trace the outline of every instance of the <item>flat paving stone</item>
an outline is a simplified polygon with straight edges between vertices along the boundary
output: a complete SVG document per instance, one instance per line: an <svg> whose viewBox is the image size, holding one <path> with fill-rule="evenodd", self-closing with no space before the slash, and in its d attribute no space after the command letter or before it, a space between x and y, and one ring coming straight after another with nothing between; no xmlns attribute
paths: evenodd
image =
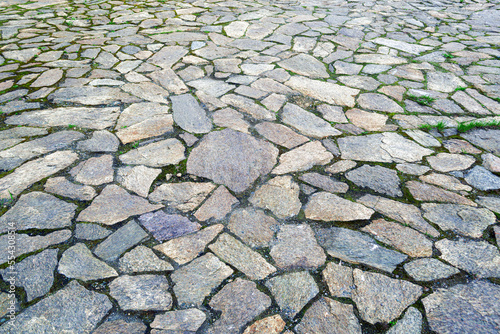
<svg viewBox="0 0 500 334"><path fill-rule="evenodd" d="M172 306L173 301L171 295L167 291L169 287L169 283L165 276L159 275L142 275L132 276L124 275L115 279L109 284L110 294L118 303L122 310L135 311L162 311L169 310Z"/></svg>

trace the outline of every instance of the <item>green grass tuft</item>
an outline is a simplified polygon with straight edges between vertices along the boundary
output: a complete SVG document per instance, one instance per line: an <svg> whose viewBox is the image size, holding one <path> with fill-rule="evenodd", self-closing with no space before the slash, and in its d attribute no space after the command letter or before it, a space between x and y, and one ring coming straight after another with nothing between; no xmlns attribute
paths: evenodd
<svg viewBox="0 0 500 334"><path fill-rule="evenodd" d="M447 52L443 54L444 57L448 59L451 59L457 57L455 56L454 55Z"/></svg>
<svg viewBox="0 0 500 334"><path fill-rule="evenodd" d="M500 128L500 121L493 120L487 121L477 120L475 121L467 122L463 122L459 123L457 127L457 131L462 132L466 132L474 128L492 127L496 128Z"/></svg>
<svg viewBox="0 0 500 334"><path fill-rule="evenodd" d="M443 121L440 121L435 124L423 124L419 126L419 129L426 131L431 130L429 129L435 128L440 131L442 131L445 129L446 125L447 124Z"/></svg>
<svg viewBox="0 0 500 334"><path fill-rule="evenodd" d="M422 105L428 106L432 105L430 104L436 100L436 99L426 95L418 96L412 94L408 94L407 97L409 99Z"/></svg>

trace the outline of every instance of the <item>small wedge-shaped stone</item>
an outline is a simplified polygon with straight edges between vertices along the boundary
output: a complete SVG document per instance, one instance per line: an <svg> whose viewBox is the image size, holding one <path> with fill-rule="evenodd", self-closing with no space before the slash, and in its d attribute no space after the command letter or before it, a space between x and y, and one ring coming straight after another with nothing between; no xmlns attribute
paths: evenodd
<svg viewBox="0 0 500 334"><path fill-rule="evenodd" d="M108 87L77 86L75 87L60 88L46 98L55 104L68 103L77 103L87 105L99 105L119 102L126 103L131 103L141 101L136 97L132 96L124 92L118 88Z"/></svg>
<svg viewBox="0 0 500 334"><path fill-rule="evenodd" d="M358 168L350 171L345 174L346 178L360 187L367 187L379 193L382 193L394 197L401 197L403 194L400 188L400 180L396 171L378 165L374 166L366 165L366 164Z"/></svg>
<svg viewBox="0 0 500 334"><path fill-rule="evenodd" d="M375 211L362 205L345 199L333 194L326 192L319 192L310 196L304 210L306 218L315 220L330 221L344 221L365 220L370 218Z"/></svg>
<svg viewBox="0 0 500 334"><path fill-rule="evenodd" d="M134 192L139 195L143 197L147 197L148 196L151 185L153 182L161 172L162 169L150 168L143 166L137 166L133 167L127 166L122 168L118 169L117 174L117 181L123 186L127 189Z"/></svg>
<svg viewBox="0 0 500 334"><path fill-rule="evenodd" d="M196 332L205 321L206 317L205 313L195 308L191 308L191 309L172 311L161 314L157 314L151 324L151 328L159 329L167 331L173 331L173 333L192 333Z"/></svg>
<svg viewBox="0 0 500 334"><path fill-rule="evenodd" d="M374 267L378 269L390 272L394 271L397 265L406 260L408 256L400 253L380 246L369 236L359 232L348 229L335 227L323 228L315 230L318 242L327 252L332 257L353 263L360 263Z"/></svg>
<svg viewBox="0 0 500 334"><path fill-rule="evenodd" d="M169 288L169 284L167 278L162 275L142 275L132 276L124 275L115 279L109 284L110 294L118 303L121 309L125 311L162 311L169 310L172 306L172 296L167 292Z"/></svg>
<svg viewBox="0 0 500 334"><path fill-rule="evenodd" d="M201 225L196 222L194 222L181 215L175 214L166 214L164 211L160 210L153 213L148 213L140 216L139 219L141 223L157 240L162 241L183 236L183 235L195 232L200 229Z"/></svg>
<svg viewBox="0 0 500 334"><path fill-rule="evenodd" d="M223 230L224 226L222 224L218 224L206 228L194 233L170 240L162 244L155 246L154 249L161 252L180 264L185 264L196 258L199 254L203 252L208 244Z"/></svg>
<svg viewBox="0 0 500 334"><path fill-rule="evenodd" d="M273 178L256 190L252 195L248 201L257 207L270 210L279 218L285 218L292 217L298 214L302 205L299 199L299 194L300 190L298 185L293 181L291 176L287 175L288 176L281 176Z"/></svg>
<svg viewBox="0 0 500 334"><path fill-rule="evenodd" d="M411 262L405 264L404 267L405 271L416 281L424 281L424 282L447 278L460 272L457 268L447 265L437 259L433 258L419 258L421 259L416 259Z"/></svg>
<svg viewBox="0 0 500 334"><path fill-rule="evenodd" d="M220 236L215 243L212 244L208 247L220 258L244 273L248 277L253 280L260 280L265 278L277 270L271 265L258 253L254 251L230 235L225 233Z"/></svg>
<svg viewBox="0 0 500 334"><path fill-rule="evenodd" d="M320 139L330 136L337 136L342 133L338 130L333 128L331 124L310 112L307 111L294 104L288 103L283 107L282 118L282 122L296 129L301 133L305 135Z"/></svg>
<svg viewBox="0 0 500 334"><path fill-rule="evenodd" d="M355 103L354 97L359 93L359 90L342 86L328 82L319 81L300 76L293 76L284 84L303 94L327 103L337 105L343 105L351 107L354 107Z"/></svg>
<svg viewBox="0 0 500 334"><path fill-rule="evenodd" d="M184 130L193 133L208 133L212 128L212 121L207 117L206 112L199 104L195 98L190 94L182 94L184 95L173 96L170 98L172 102L173 118L176 124Z"/></svg>
<svg viewBox="0 0 500 334"><path fill-rule="evenodd" d="M153 64L159 66L163 68L169 68L176 63L183 57L188 53L188 49L182 46L166 46L154 54L148 61Z"/></svg>
<svg viewBox="0 0 500 334"><path fill-rule="evenodd" d="M70 174L74 177L75 181L85 184L90 185L99 185L112 182L114 178L113 160L113 156L109 155L104 155L99 157L93 157L87 160L82 162L74 168L70 170Z"/></svg>
<svg viewBox="0 0 500 334"><path fill-rule="evenodd" d="M274 113L261 106L257 104L251 99L239 95L233 94L225 94L221 99L222 102L228 104L249 115L253 118L257 120L268 120L272 121L276 119L276 117Z"/></svg>
<svg viewBox="0 0 500 334"><path fill-rule="evenodd" d="M206 254L194 260L190 263L174 271L171 276L174 286L173 290L180 307L193 306L200 306L203 302L206 296L208 296L214 288L218 287L226 278L233 274L233 270L222 262L216 256L211 253Z"/></svg>
<svg viewBox="0 0 500 334"><path fill-rule="evenodd" d="M290 149L302 144L308 141L308 138L304 136L298 134L289 128L283 125L270 122L263 122L256 125L255 128L260 134L270 141L276 144Z"/></svg>
<svg viewBox="0 0 500 334"><path fill-rule="evenodd" d="M71 221L75 214L76 205L61 200L51 195L40 192L32 192L21 196L14 206L2 216L0 218L0 233L4 233L11 230L14 225L16 231L31 229L54 229L66 227L71 225Z"/></svg>
<svg viewBox="0 0 500 334"><path fill-rule="evenodd" d="M391 327L387 334L398 334L402 333L409 334L421 334L423 325L422 323L423 317L419 310L414 307L409 307L405 314L403 318L398 321L395 326Z"/></svg>
<svg viewBox="0 0 500 334"><path fill-rule="evenodd" d="M146 145L130 151L118 157L122 163L129 165L144 165L152 167L161 167L169 165L174 165L185 159L185 148L180 141L174 138L168 139Z"/></svg>
<svg viewBox="0 0 500 334"><path fill-rule="evenodd" d="M240 238L244 242L252 247L267 247L273 239L275 233L278 228L278 222L273 218L267 215L262 210L258 210L251 208L237 209L231 214L228 226L231 232Z"/></svg>
<svg viewBox="0 0 500 334"><path fill-rule="evenodd" d="M426 184L415 181L407 181L406 186L414 198L419 201L425 201L430 202L432 201L466 205L471 206L477 206L477 204L463 196L457 194L453 192L448 191L441 188Z"/></svg>
<svg viewBox="0 0 500 334"><path fill-rule="evenodd" d="M194 216L200 221L206 221L210 219L214 219L216 221L223 219L231 210L233 205L234 205L240 202L223 186L219 186L212 194L204 203L195 213Z"/></svg>
<svg viewBox="0 0 500 334"><path fill-rule="evenodd" d="M285 69L296 73L302 75L312 78L329 78L330 76L326 70L325 65L312 56L307 54L301 53L300 54L282 61L278 63L279 66Z"/></svg>
<svg viewBox="0 0 500 334"><path fill-rule="evenodd" d="M308 170L317 165L326 165L332 160L333 156L322 144L320 141L314 141L307 143L281 155L279 159L279 165L273 169L272 173L277 174L286 174L291 172L295 172Z"/></svg>
<svg viewBox="0 0 500 334"><path fill-rule="evenodd" d="M87 290L76 281L74 280L62 289L26 309L14 319L4 324L0 327L0 333L34 333L35 331L39 333L90 333L95 327L108 313L113 306L106 295ZM67 331L69 327L72 331Z"/></svg>
<svg viewBox="0 0 500 334"><path fill-rule="evenodd" d="M173 266L166 261L160 259L150 248L140 245L139 245L121 257L119 261L119 271L127 274L131 273L146 272L157 272L170 271L174 270Z"/></svg>
<svg viewBox="0 0 500 334"><path fill-rule="evenodd" d="M325 268L322 273L323 279L327 285L331 295L335 297L340 297L351 298L354 287L353 278L353 268L345 266L340 263L336 264L333 262L329 262Z"/></svg>
<svg viewBox="0 0 500 334"><path fill-rule="evenodd" d="M356 304L362 319L372 324L381 323L387 323L400 316L403 311L410 305L417 301L423 291L422 287L403 280L393 279L381 274L363 271L355 268L353 272L354 282L356 288L353 292L353 300Z"/></svg>
<svg viewBox="0 0 500 334"><path fill-rule="evenodd" d="M58 272L70 278L74 278L85 281L98 280L118 276L118 273L111 267L102 261L93 256L90 250L82 243L78 243L65 251L59 261Z"/></svg>
<svg viewBox="0 0 500 334"><path fill-rule="evenodd" d="M94 188L90 186L79 185L69 181L64 177L54 177L49 179L48 179L44 186L44 190L47 192L77 200L84 201L89 201L93 199L97 194Z"/></svg>
<svg viewBox="0 0 500 334"><path fill-rule="evenodd" d="M243 334L257 334L261 333L272 334L277 334L282 333L286 325L285 321L278 315L274 315L256 321L256 322L246 328Z"/></svg>
<svg viewBox="0 0 500 334"><path fill-rule="evenodd" d="M131 195L124 189L116 185L108 185L93 201L91 205L81 212L78 217L77 221L95 222L107 225L112 225L124 220L131 216L153 211L158 210L164 206L159 204L154 205L150 204L147 200L137 196Z"/></svg>
<svg viewBox="0 0 500 334"><path fill-rule="evenodd" d="M166 202L169 206L185 212L193 210L199 206L208 195L216 186L210 182L199 183L193 182L183 182L179 183L166 183L159 186L149 195L149 199L154 202Z"/></svg>
<svg viewBox="0 0 500 334"><path fill-rule="evenodd" d="M19 115L10 116L6 121L7 124L18 125L27 125L45 127L50 127L74 125L81 128L85 128L102 130L109 127L114 126L117 119L120 113L120 107L97 108L75 107L63 107L65 108L48 109L25 112Z"/></svg>

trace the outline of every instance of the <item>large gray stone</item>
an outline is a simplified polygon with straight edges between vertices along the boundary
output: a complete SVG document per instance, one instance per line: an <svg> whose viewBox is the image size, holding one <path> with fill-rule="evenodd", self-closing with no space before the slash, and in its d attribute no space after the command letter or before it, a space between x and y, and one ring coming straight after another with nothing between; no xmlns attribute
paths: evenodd
<svg viewBox="0 0 500 334"><path fill-rule="evenodd" d="M169 310L172 306L172 297L168 291L169 285L167 278L161 275L142 275L132 276L124 275L115 279L109 284L110 294L118 303L121 309L125 311L162 311Z"/></svg>
<svg viewBox="0 0 500 334"><path fill-rule="evenodd" d="M180 141L174 138L163 140L146 145L130 151L118 157L122 163L129 165L144 165L152 167L161 167L169 165L174 165L185 159L185 148Z"/></svg>
<svg viewBox="0 0 500 334"><path fill-rule="evenodd" d="M185 212L191 211L197 208L204 200L208 195L216 186L210 182L181 182L177 183L166 183L159 186L149 195L149 199L154 202L166 202L168 206L179 210Z"/></svg>
<svg viewBox="0 0 500 334"><path fill-rule="evenodd" d="M500 130L488 129L475 129L461 135L464 138L473 144L478 146L496 155L500 155Z"/></svg>
<svg viewBox="0 0 500 334"><path fill-rule="evenodd" d="M405 271L414 279L417 281L432 281L447 278L460 272L459 270L451 266L445 264L437 259L433 258L419 258L421 259L416 259L411 262L405 264L404 267Z"/></svg>
<svg viewBox="0 0 500 334"><path fill-rule="evenodd" d="M319 192L310 196L308 202L305 206L304 211L306 218L314 220L331 221L346 221L365 220L370 218L374 212L373 210L360 204L345 199L333 194L326 192Z"/></svg>
<svg viewBox="0 0 500 334"><path fill-rule="evenodd" d="M360 187L367 187L379 193L385 194L394 197L401 197L403 194L400 188L400 180L396 171L383 167L377 165L375 166L364 165L356 169L350 171L346 173L346 178Z"/></svg>
<svg viewBox="0 0 500 334"><path fill-rule="evenodd" d="M287 218L292 217L298 214L302 205L299 199L299 186L292 180L292 176L281 176L273 178L256 190L249 199L249 202L258 207L272 211L278 218Z"/></svg>
<svg viewBox="0 0 500 334"><path fill-rule="evenodd" d="M294 104L288 103L283 107L282 118L282 122L296 129L304 135L320 139L329 136L337 136L341 134L340 130L335 129L332 125L314 114L305 110Z"/></svg>
<svg viewBox="0 0 500 334"><path fill-rule="evenodd" d="M465 177L466 182L475 188L484 191L496 190L500 189L500 178L481 166L475 166Z"/></svg>
<svg viewBox="0 0 500 334"><path fill-rule="evenodd" d="M173 118L176 124L184 130L193 133L208 133L212 128L212 124L205 111L191 94L182 94L184 95L173 96L170 98L172 102Z"/></svg>
<svg viewBox="0 0 500 334"><path fill-rule="evenodd" d="M273 239L274 235L278 228L278 222L273 218L267 215L261 210L257 210L253 208L247 208L243 209L234 210L230 217L228 227L230 231L251 247L267 247Z"/></svg>
<svg viewBox="0 0 500 334"><path fill-rule="evenodd" d="M128 252L121 257L119 261L119 268L120 272L128 274L132 273L145 272L156 272L171 271L174 269L172 265L166 261L160 259L150 248L140 245Z"/></svg>
<svg viewBox="0 0 500 334"><path fill-rule="evenodd" d="M111 267L93 256L89 249L83 243L78 243L65 251L62 256L59 262L58 271L67 277L79 279L85 281L89 281L103 279L118 276L118 273Z"/></svg>

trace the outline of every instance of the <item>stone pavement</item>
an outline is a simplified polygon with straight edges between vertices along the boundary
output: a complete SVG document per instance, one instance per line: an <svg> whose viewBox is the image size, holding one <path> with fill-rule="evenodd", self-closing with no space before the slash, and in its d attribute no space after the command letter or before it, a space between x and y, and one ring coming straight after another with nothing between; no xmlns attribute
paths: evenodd
<svg viewBox="0 0 500 334"><path fill-rule="evenodd" d="M0 171L0 317L0 333L125 333L130 334L215 333L299 333L500 333L500 63L500 6L497 0L409 1L282 0L206 1L0 0Z"/></svg>

